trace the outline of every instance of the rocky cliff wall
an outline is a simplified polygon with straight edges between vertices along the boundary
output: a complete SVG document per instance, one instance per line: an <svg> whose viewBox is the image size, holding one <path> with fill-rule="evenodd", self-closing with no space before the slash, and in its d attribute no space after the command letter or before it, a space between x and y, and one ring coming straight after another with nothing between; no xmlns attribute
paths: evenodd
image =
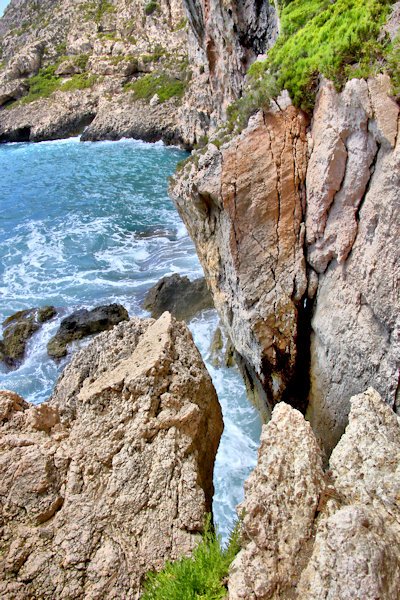
<svg viewBox="0 0 400 600"><path fill-rule="evenodd" d="M249 67L258 55L265 53L275 42L278 34L278 17L273 3L248 0L243 2L212 0L183 0L190 26L189 41L189 55L192 64L205 71L210 91L214 118L216 122L226 116L226 109L230 103L238 98L242 90L245 75Z"/></svg>
<svg viewBox="0 0 400 600"><path fill-rule="evenodd" d="M205 514L211 510L213 465L223 426L221 412L213 385L185 324L176 322L167 312L156 321L135 319L119 324L110 332L101 334L86 348L76 354L60 378L51 401L37 406L31 405L12 392L0 392L0 503L1 523L0 596L12 600L31 598L137 598L145 572L162 567L167 559L174 559L193 550L204 524Z"/></svg>
<svg viewBox="0 0 400 600"><path fill-rule="evenodd" d="M115 139L126 136L154 141L162 138L168 143L193 144L204 132L207 122L203 122L196 111L187 115L179 113L182 97L189 87L190 75L187 60L187 25L181 0L161 0L157 3L143 0L104 0L68 2L52 1L12 0L0 22L1 61L0 66L0 141L36 141L66 136L80 132L90 123L85 139ZM135 91L135 83L147 77L143 86L139 92Z"/></svg>
<svg viewBox="0 0 400 600"><path fill-rule="evenodd" d="M391 406L395 407L400 346L398 338L399 289L399 270L397 240L399 236L399 106L388 94L390 83L386 75L367 81L351 80L340 94L328 81L322 85L310 126L303 113L292 107L273 102L270 109L258 113L241 135L220 146L212 143L181 170L171 188L173 198L194 240L217 306L234 345L244 363L244 370L258 396L266 396L268 413L276 402L283 399L303 409L308 405L308 416L328 451L333 448L344 429L349 408L346 398L372 383Z"/></svg>
<svg viewBox="0 0 400 600"><path fill-rule="evenodd" d="M197 143L224 118L227 106L240 95L248 66L276 40L278 26L275 8L268 2L247 1L243 3L195 0L101 0L89 1L12 0L0 22L0 141L41 140L71 135L89 125L85 135L87 140L112 139L128 136L154 141L158 139L191 147ZM39 99L32 106L24 104L33 77L42 69L57 64L58 85L49 98ZM149 74L160 80L159 102L155 96L158 88L155 81L150 82L154 92L144 99L128 85ZM64 92L65 82L71 87L71 77L84 74L87 85L81 82L74 94ZM162 97L166 92L173 95L166 100ZM173 93L172 85L180 91Z"/></svg>

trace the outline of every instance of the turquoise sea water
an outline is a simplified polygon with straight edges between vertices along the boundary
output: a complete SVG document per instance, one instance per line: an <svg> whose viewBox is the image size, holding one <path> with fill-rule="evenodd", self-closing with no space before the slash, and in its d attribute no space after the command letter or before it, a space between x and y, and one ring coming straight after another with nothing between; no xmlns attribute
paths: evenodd
<svg viewBox="0 0 400 600"><path fill-rule="evenodd" d="M55 382L67 359L58 366L46 356L46 343L57 328L61 318L78 308L118 302L124 305L131 315L148 316L140 307L146 291L164 275L179 273L188 275L191 279L203 275L193 245L167 194L167 179L185 153L178 149L130 140L117 142L81 143L76 139L36 144L9 144L0 146L0 321L20 309L53 304L59 309L57 321L47 323L30 341L26 359L19 369L10 372L0 365L0 389L13 389L32 402L42 402L50 396ZM224 412L225 430L216 463L214 513L221 533L225 538L233 520L235 506L242 498L243 481L255 463L260 427L257 413L247 402L240 377L235 369L217 369L209 363L209 345L218 321L215 311L207 311L191 321L190 327L216 386Z"/></svg>

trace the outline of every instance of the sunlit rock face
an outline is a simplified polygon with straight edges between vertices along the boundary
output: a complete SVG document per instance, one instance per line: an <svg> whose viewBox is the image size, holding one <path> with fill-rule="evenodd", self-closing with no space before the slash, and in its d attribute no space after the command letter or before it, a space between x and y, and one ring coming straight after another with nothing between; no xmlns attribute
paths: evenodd
<svg viewBox="0 0 400 600"><path fill-rule="evenodd" d="M238 510L242 517L242 548L231 566L229 581L229 600L259 600L293 598L305 600L322 600L328 598L371 600L378 598L397 600L399 585L399 550L400 428L399 419L372 387L365 392L352 397L348 428L331 455L328 473L323 474L322 454L309 424L298 411L282 402L275 408L270 423L263 428L257 466L245 484L245 499Z"/></svg>
<svg viewBox="0 0 400 600"><path fill-rule="evenodd" d="M204 525L205 514L211 510L213 465L223 426L220 407L212 383L185 324L165 313L156 321L135 319L119 324L110 332L99 334L89 346L76 354L60 378L51 401L37 406L31 405L12 392L0 392L0 471L2 534L1 542L0 585L1 598L14 599L31 596L44 598L138 597L143 577L148 570L161 568L167 559L173 559L192 550Z"/></svg>

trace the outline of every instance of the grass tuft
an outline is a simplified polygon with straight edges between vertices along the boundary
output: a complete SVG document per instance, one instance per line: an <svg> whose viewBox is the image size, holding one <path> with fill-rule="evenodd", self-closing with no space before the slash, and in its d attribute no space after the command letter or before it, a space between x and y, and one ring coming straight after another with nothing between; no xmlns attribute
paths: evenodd
<svg viewBox="0 0 400 600"><path fill-rule="evenodd" d="M192 557L185 557L175 562L167 562L163 570L157 573L148 573L146 580L142 600L221 600L227 596L227 590L224 581L228 574L229 566L239 550L239 530L238 526L233 531L227 548L223 550L219 537L213 532L208 517L202 540L193 552Z"/></svg>

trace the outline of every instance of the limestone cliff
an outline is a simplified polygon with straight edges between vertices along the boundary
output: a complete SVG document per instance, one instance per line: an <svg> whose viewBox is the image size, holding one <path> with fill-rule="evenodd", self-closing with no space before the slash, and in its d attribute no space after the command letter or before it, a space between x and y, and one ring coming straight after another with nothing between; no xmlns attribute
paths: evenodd
<svg viewBox="0 0 400 600"><path fill-rule="evenodd" d="M275 8L267 2L248 1L243 3L196 0L99 0L55 1L11 0L0 25L0 141L40 140L58 138L79 132L89 125L84 137L88 140L134 137L152 141L159 139L192 147L221 121L229 103L240 95L248 66L276 40L278 26Z"/></svg>
<svg viewBox="0 0 400 600"><path fill-rule="evenodd" d="M0 104L7 109L0 112L0 141L53 139L78 132L91 123L86 133L86 139L136 137L152 141L162 138L167 142L193 144L196 124L190 131L184 122L180 130L177 116L182 98L191 77L187 65L186 22L181 0L162 0L155 2L140 0L50 1L12 0L0 22L1 63L0 68ZM134 85L144 78L144 83L138 93Z"/></svg>
<svg viewBox="0 0 400 600"><path fill-rule="evenodd" d="M398 261L400 165L399 106L389 95L390 81L383 75L369 81L351 80L339 94L328 81L321 86L311 124L302 112L279 101L257 114L241 134L221 146L211 143L178 173L171 189L174 200L194 240L217 306L249 379L258 396L266 396L267 411L282 398L303 409L307 406L311 423L327 449L332 449L345 427L349 407L346 398L372 383L391 406L395 406L400 345L396 332L399 328Z"/></svg>
<svg viewBox="0 0 400 600"><path fill-rule="evenodd" d="M229 600L299 599L306 600L338 599L343 600L397 600L400 585L399 544L400 426L398 418L371 387L364 393L352 398L348 428L330 458L330 472L323 476L321 453L311 429L299 412L284 403L274 409L272 420L263 430L257 466L245 485L245 500L239 508L243 513L243 547L231 567L229 582Z"/></svg>
<svg viewBox="0 0 400 600"><path fill-rule="evenodd" d="M119 324L110 332L99 334L89 346L77 353L61 377L51 400L38 406L30 405L13 392L0 392L0 501L1 523L0 596L5 599L42 598L138 598L142 580L148 570L161 568L167 559L174 559L191 551L204 524L205 513L210 511L213 491L212 476L214 459L222 430L221 412L213 385L185 324L174 321L167 312L156 321L135 319Z"/></svg>

